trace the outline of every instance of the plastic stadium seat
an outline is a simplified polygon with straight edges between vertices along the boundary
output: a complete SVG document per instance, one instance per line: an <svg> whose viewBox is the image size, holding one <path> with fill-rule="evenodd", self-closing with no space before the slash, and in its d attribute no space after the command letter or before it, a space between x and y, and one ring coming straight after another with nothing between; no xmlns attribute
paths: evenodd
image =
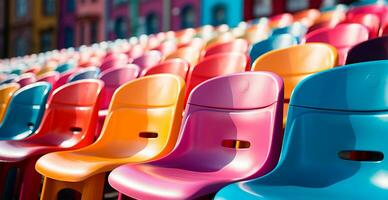
<svg viewBox="0 0 388 200"><path fill-rule="evenodd" d="M50 72L48 72L38 77L37 78L36 82L46 82L50 83L51 86L54 86L58 80L60 76L60 74L58 72L54 71Z"/></svg>
<svg viewBox="0 0 388 200"><path fill-rule="evenodd" d="M316 20L315 24L310 27L309 26L308 32L311 32L320 28L332 28L344 20L345 20L346 16L345 12L341 11L331 11L327 12L321 13L320 17Z"/></svg>
<svg viewBox="0 0 388 200"><path fill-rule="evenodd" d="M272 36L274 35L283 34L287 33L292 35L296 37L298 40L299 43L303 37L304 37L307 32L307 27L304 25L298 22L291 25L285 27L273 29L272 32Z"/></svg>
<svg viewBox="0 0 388 200"><path fill-rule="evenodd" d="M109 56L104 58L100 67L100 70L103 71L104 71L111 68L119 67L123 67L127 65L129 61L129 60L126 54L120 53L118 54L112 54Z"/></svg>
<svg viewBox="0 0 388 200"><path fill-rule="evenodd" d="M346 64L349 64L363 62L378 60L387 60L388 58L388 36L383 36L385 37L380 37L373 39L368 40L357 45L350 49L346 62Z"/></svg>
<svg viewBox="0 0 388 200"><path fill-rule="evenodd" d="M307 27L309 27L315 23L315 22L320 16L321 15L319 10L315 9L308 9L297 12L293 16L293 18L295 22L299 22L303 24Z"/></svg>
<svg viewBox="0 0 388 200"><path fill-rule="evenodd" d="M136 199L192 199L213 193L222 187L229 183L243 179L261 176L269 172L275 167L278 160L282 141L282 118L283 84L281 78L272 73L264 72L246 72L214 78L205 82L196 88L191 95L187 106L184 124L182 128L181 137L177 146L171 154L157 161L146 164L126 165L113 170L109 177L109 183L119 192Z"/></svg>
<svg viewBox="0 0 388 200"><path fill-rule="evenodd" d="M47 83L41 82L39 83L34 83L24 87L15 92L9 102L8 106L4 112L4 117L2 122L0 125L0 140L19 140L31 135L39 126L45 109L47 100L51 89L51 85Z"/></svg>
<svg viewBox="0 0 388 200"><path fill-rule="evenodd" d="M364 26L360 24L352 23L347 23L345 24L340 24L333 28L322 28L307 34L304 39L306 43L314 42L318 42L327 43L337 48L339 56L339 64L344 65L349 50L354 46L361 42L368 40L369 34L368 29Z"/></svg>
<svg viewBox="0 0 388 200"><path fill-rule="evenodd" d="M69 62L65 63L57 66L58 67L54 70L60 73L63 73L67 71L75 68L75 63Z"/></svg>
<svg viewBox="0 0 388 200"><path fill-rule="evenodd" d="M77 150L71 151L48 154L44 156L37 162L36 169L40 173L45 176L45 181L41 200L47 200L56 199L57 193L62 189L71 188L80 192L83 199L102 199L102 194L104 186L105 173L122 164L145 162L151 160L158 159L166 155L174 148L179 132L181 122L183 105L184 83L183 79L177 76L168 74L160 74L151 76L143 77L128 83L119 88L114 95L109 110L109 112L100 137L95 143L88 147Z"/></svg>
<svg viewBox="0 0 388 200"><path fill-rule="evenodd" d="M224 33L220 33L209 40L208 40L206 44L206 48L209 48L214 46L217 45L228 42L234 41L236 39L234 35L230 32L226 32Z"/></svg>
<svg viewBox="0 0 388 200"><path fill-rule="evenodd" d="M196 86L208 79L223 75L235 73L242 72L249 70L250 64L249 58L245 54L239 53L221 53L211 56L207 57L199 63L193 68L191 68L187 79L187 84L185 98L185 103L186 103L191 92Z"/></svg>
<svg viewBox="0 0 388 200"><path fill-rule="evenodd" d="M250 43L248 44L253 44L263 40L267 38L270 32L270 29L267 23L258 23L260 24L253 25L249 27L245 31L243 38L247 40Z"/></svg>
<svg viewBox="0 0 388 200"><path fill-rule="evenodd" d="M127 52L128 58L133 59L135 59L143 55L145 51L144 47L143 47L139 44L132 46L132 48Z"/></svg>
<svg viewBox="0 0 388 200"><path fill-rule="evenodd" d="M0 172L0 184L4 184L5 177L10 168L14 167L18 167L20 172L20 185L18 193L19 199L24 200L37 198L41 180L40 176L35 170L35 164L37 159L41 156L47 153L56 151L79 148L88 145L93 142L95 130L97 123L98 107L100 92L103 86L102 82L98 80L82 80L67 84L57 89L50 98L40 126L33 135L22 140L14 141L0 141L0 167L2 168ZM46 83L35 83L44 85L50 86Z"/></svg>
<svg viewBox="0 0 388 200"><path fill-rule="evenodd" d="M37 74L40 70L40 66L33 66L27 69L23 70L23 73L30 73Z"/></svg>
<svg viewBox="0 0 388 200"><path fill-rule="evenodd" d="M245 54L248 50L248 45L249 45L247 41L243 39L236 39L236 40L228 42L217 44L219 45L213 45L212 47L205 49L204 54L203 52L203 57L205 57L221 53L239 52Z"/></svg>
<svg viewBox="0 0 388 200"><path fill-rule="evenodd" d="M356 14L358 15L354 15L350 18L349 18L342 22L340 23L358 23L365 26L368 29L369 33L369 38L373 38L377 37L379 30L380 24L380 20L377 15L373 14Z"/></svg>
<svg viewBox="0 0 388 200"><path fill-rule="evenodd" d="M156 48L153 50L156 50L162 53L163 56L169 55L170 54L177 50L177 46L176 41L172 40L167 40L163 42Z"/></svg>
<svg viewBox="0 0 388 200"><path fill-rule="evenodd" d="M9 74L5 79L0 81L0 85L7 84L15 82L18 77L16 74Z"/></svg>
<svg viewBox="0 0 388 200"><path fill-rule="evenodd" d="M0 122L2 122L7 109L10 101L13 95L20 87L20 85L16 83L11 83L9 84L5 84L0 86ZM0 134L0 139L1 137L1 132ZM15 114L17 114L16 112ZM1 123L0 125L1 127Z"/></svg>
<svg viewBox="0 0 388 200"><path fill-rule="evenodd" d="M278 35L270 36L268 39L264 40L253 45L250 51L250 60L253 62L259 57L264 54L268 52L273 50L285 48L296 45L298 43L296 38L290 34L280 34Z"/></svg>
<svg viewBox="0 0 388 200"><path fill-rule="evenodd" d="M191 47L197 49L199 51L201 51L205 46L206 45L204 40L200 38L195 38L191 39L189 42L185 43L182 43L182 44L178 46L178 49L186 47ZM173 55L173 53L169 54L172 55Z"/></svg>
<svg viewBox="0 0 388 200"><path fill-rule="evenodd" d="M34 74L32 73L27 73L19 75L19 76L15 81L21 86L19 87L23 87L30 84L35 82L36 80L36 78Z"/></svg>
<svg viewBox="0 0 388 200"><path fill-rule="evenodd" d="M76 72L70 76L69 77L67 81L68 82L72 82L85 79L97 79L100 73L100 69L96 67L88 67L83 69L82 69Z"/></svg>
<svg viewBox="0 0 388 200"><path fill-rule="evenodd" d="M387 18L387 22L381 26L380 32L380 36L388 36L388 20Z"/></svg>
<svg viewBox="0 0 388 200"><path fill-rule="evenodd" d="M53 91L63 85L66 84L70 76L71 76L79 70L77 69L71 69L66 71L62 73L61 73L58 79L53 86L52 91Z"/></svg>
<svg viewBox="0 0 388 200"><path fill-rule="evenodd" d="M185 60L190 64L190 68L191 68L197 64L200 57L200 54L201 50L195 47L189 46L187 47L178 48L178 49L173 53L167 56L165 59L166 60L177 58L180 58Z"/></svg>
<svg viewBox="0 0 388 200"><path fill-rule="evenodd" d="M187 79L187 75L189 71L189 63L182 59L176 58L177 59L172 59L164 61L161 63L147 70L146 69L145 76L150 75L163 73L167 73L174 74L181 77L182 79L186 81Z"/></svg>
<svg viewBox="0 0 388 200"><path fill-rule="evenodd" d="M291 94L295 87L300 81L314 73L335 67L338 63L338 57L337 50L331 45L320 43L307 43L309 44L299 45L287 48L272 51L267 53L256 59L252 66L252 71L269 71L279 74L284 80L285 88L285 92L284 96L285 100L284 109L284 124L286 119L289 101Z"/></svg>
<svg viewBox="0 0 388 200"><path fill-rule="evenodd" d="M140 68L140 76L143 76L146 70L160 63L162 59L162 55L159 51L153 50L152 51L148 51L146 52L141 56L135 59L134 58L133 64L135 64L139 66Z"/></svg>
<svg viewBox="0 0 388 200"><path fill-rule="evenodd" d="M363 14L374 14L379 17L379 18L382 23L387 16L388 18L388 6L387 6L383 4L371 4L373 5L368 5L355 7L351 8L347 13L347 18L352 18L356 15Z"/></svg>
<svg viewBox="0 0 388 200"><path fill-rule="evenodd" d="M278 28L285 27L290 25L294 22L293 17L291 14L287 13L282 13L284 14L280 14L270 17L269 20L269 26L273 28Z"/></svg>
<svg viewBox="0 0 388 200"><path fill-rule="evenodd" d="M368 199L388 199L388 191L386 185L386 170L387 163L383 159L386 153L388 136L386 132L387 128L387 114L388 106L386 101L387 91L387 82L375 80L385 80L388 75L388 61L375 61L356 64L331 70L314 75L306 79L296 88L291 100L289 114L282 153L277 167L269 174L261 178L232 184L221 190L216 196L215 200L234 199Z"/></svg>

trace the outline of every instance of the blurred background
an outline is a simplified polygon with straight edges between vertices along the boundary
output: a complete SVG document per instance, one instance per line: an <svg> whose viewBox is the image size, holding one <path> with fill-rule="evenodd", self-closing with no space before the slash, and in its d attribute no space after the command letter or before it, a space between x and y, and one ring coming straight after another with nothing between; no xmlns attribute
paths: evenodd
<svg viewBox="0 0 388 200"><path fill-rule="evenodd" d="M163 31L176 30L192 27L196 27L207 24L214 25L226 24L233 27L243 20L249 20L261 17L270 16L285 12L294 12L308 8L324 8L333 6L337 4L349 4L354 2L349 0L220 0L0 0L0 58L12 57L70 47L77 47L103 41L155 33Z"/></svg>

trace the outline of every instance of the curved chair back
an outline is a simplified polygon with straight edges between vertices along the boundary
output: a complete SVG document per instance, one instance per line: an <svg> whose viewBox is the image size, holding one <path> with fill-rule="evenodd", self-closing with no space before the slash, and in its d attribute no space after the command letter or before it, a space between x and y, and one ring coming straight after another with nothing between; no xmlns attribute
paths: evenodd
<svg viewBox="0 0 388 200"><path fill-rule="evenodd" d="M10 101L13 95L20 87L20 85L16 83L11 83L9 84L5 84L0 86L0 122L2 121L9 104Z"/></svg>
<svg viewBox="0 0 388 200"><path fill-rule="evenodd" d="M36 82L47 82L51 84L51 86L54 86L58 80L60 76L60 74L58 72L54 71L52 72L48 72L44 74L39 77L38 78Z"/></svg>
<svg viewBox="0 0 388 200"><path fill-rule="evenodd" d="M290 34L294 36L298 39L298 42L300 42L303 37L304 37L307 32L307 27L301 23L297 22L298 23L295 23L285 27L273 29L272 31L272 35L284 34L286 33Z"/></svg>
<svg viewBox="0 0 388 200"><path fill-rule="evenodd" d="M78 71L71 75L69 77L67 81L68 82L72 82L85 79L97 79L99 75L100 71L100 69L96 67L89 67Z"/></svg>
<svg viewBox="0 0 388 200"><path fill-rule="evenodd" d="M134 58L133 64L135 64L139 66L140 70L140 76L144 75L144 71L160 63L162 59L162 55L159 51L153 50L145 52L142 56L141 56L135 59Z"/></svg>
<svg viewBox="0 0 388 200"><path fill-rule="evenodd" d="M356 23L360 24L364 26L368 29L369 33L369 38L373 38L377 37L379 30L380 24L380 20L378 16L374 14L359 14L352 16L353 17L347 19L343 22L341 23Z"/></svg>
<svg viewBox="0 0 388 200"><path fill-rule="evenodd" d="M229 53L233 52L246 53L248 50L248 45L249 45L247 41L243 39L237 39L232 41L218 44L219 45L214 45L211 47L206 49L203 54L203 57L205 57L213 55L220 53Z"/></svg>
<svg viewBox="0 0 388 200"><path fill-rule="evenodd" d="M19 76L16 80L16 82L21 86L19 87L23 87L30 84L35 82L36 80L36 78L34 74L30 73L24 73L26 74L19 75Z"/></svg>
<svg viewBox="0 0 388 200"><path fill-rule="evenodd" d="M46 103L51 87L50 83L41 82L33 83L22 88L15 92L10 101L7 109L5 113L4 118L0 126L0 140L13 140L22 139L32 134L39 126L46 107Z"/></svg>
<svg viewBox="0 0 388 200"><path fill-rule="evenodd" d="M368 40L358 44L351 49L350 49L347 57L346 64L349 64L363 62L378 60L387 60L388 58L388 36L382 36L384 37L380 37Z"/></svg>
<svg viewBox="0 0 388 200"><path fill-rule="evenodd" d="M127 65L129 61L128 56L125 54L121 53L119 54L113 54L109 56L104 58L100 67L100 70L103 71L104 71L111 68L119 67L123 67Z"/></svg>
<svg viewBox="0 0 388 200"><path fill-rule="evenodd" d="M55 70L56 71L60 73L63 73L67 71L75 68L75 63L67 62L69 63L65 63L58 66Z"/></svg>
<svg viewBox="0 0 388 200"><path fill-rule="evenodd" d="M165 60L173 59L176 58L180 58L186 61L190 64L190 68L191 68L197 64L200 57L200 51L198 48L191 46L187 46L189 47L183 47L178 49L174 52L166 57Z"/></svg>
<svg viewBox="0 0 388 200"><path fill-rule="evenodd" d="M173 59L167 60L145 71L145 76L149 75L165 73L174 74L178 76L179 76L186 81L187 79L187 75L189 71L189 63L182 59L176 58L177 59Z"/></svg>

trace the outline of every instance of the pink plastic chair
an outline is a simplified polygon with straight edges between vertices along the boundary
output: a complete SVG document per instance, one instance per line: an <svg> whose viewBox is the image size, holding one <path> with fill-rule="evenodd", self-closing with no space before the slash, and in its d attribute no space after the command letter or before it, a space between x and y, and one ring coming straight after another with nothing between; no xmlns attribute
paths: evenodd
<svg viewBox="0 0 388 200"><path fill-rule="evenodd" d="M99 70L104 71L111 68L119 67L123 67L127 65L130 60L129 60L127 55L122 53L118 54L111 54L103 59L102 63Z"/></svg>
<svg viewBox="0 0 388 200"><path fill-rule="evenodd" d="M249 45L247 41L243 39L236 39L236 40L229 42L222 43L220 44L214 45L204 51L203 57L205 57L213 55L220 53L238 52L243 53L247 53Z"/></svg>
<svg viewBox="0 0 388 200"><path fill-rule="evenodd" d="M109 177L109 184L121 193L136 199L193 199L215 192L227 184L235 181L262 176L272 170L277 163L282 143L282 130L283 84L282 79L273 73L265 72L246 72L214 78L203 83L194 90L191 96L187 107L180 140L173 152L165 158L148 164L125 165L113 170Z"/></svg>
<svg viewBox="0 0 388 200"><path fill-rule="evenodd" d="M153 67L146 70L145 69L145 74L144 76L163 73L168 73L177 75L181 77L186 81L187 79L187 75L189 71L189 63L186 61L182 59L178 58L174 59L167 60Z"/></svg>
<svg viewBox="0 0 388 200"><path fill-rule="evenodd" d="M53 86L52 91L53 91L63 85L67 83L67 81L69 78L71 76L79 70L79 68L74 68L76 69L72 69L60 74L60 76Z"/></svg>
<svg viewBox="0 0 388 200"><path fill-rule="evenodd" d="M370 4L372 5L368 5L362 6L354 7L347 12L347 18L352 18L356 15L361 14L374 14L378 16L381 22L383 22L386 17L388 17L388 6L387 6L383 4Z"/></svg>
<svg viewBox="0 0 388 200"><path fill-rule="evenodd" d="M135 59L134 58L133 64L135 64L139 66L140 68L140 76L144 76L146 70L160 63L162 59L162 55L159 51L153 50L146 52L141 56Z"/></svg>
<svg viewBox="0 0 388 200"><path fill-rule="evenodd" d="M172 53L177 50L177 45L175 41L171 40L167 40L162 43L156 48L153 50L156 50L162 53L163 56L166 56Z"/></svg>
<svg viewBox="0 0 388 200"><path fill-rule="evenodd" d="M144 47L139 44L132 46L132 48L127 52L128 58L135 59L143 55L145 51Z"/></svg>
<svg viewBox="0 0 388 200"><path fill-rule="evenodd" d="M58 80L60 76L60 74L58 72L54 71L50 72L48 72L44 74L37 78L36 82L40 82L42 81L47 82L51 84L51 86L54 86Z"/></svg>
<svg viewBox="0 0 388 200"><path fill-rule="evenodd" d="M305 43L314 42L321 42L330 44L337 48L339 56L339 64L344 66L348 51L351 49L351 48L359 43L364 41L368 39L369 31L365 26L358 24L352 23L354 24L341 24L333 28L322 28L307 34L305 37Z"/></svg>
<svg viewBox="0 0 388 200"><path fill-rule="evenodd" d="M355 15L351 15L351 18L346 19L343 23L342 21L341 24L344 23L358 23L364 25L369 31L369 38L372 38L377 37L379 30L380 24L380 20L378 16L374 14L357 14Z"/></svg>
<svg viewBox="0 0 388 200"><path fill-rule="evenodd" d="M23 87L32 83L36 82L36 78L34 74L32 73L26 73L21 75L17 78L16 82L21 86L19 87Z"/></svg>

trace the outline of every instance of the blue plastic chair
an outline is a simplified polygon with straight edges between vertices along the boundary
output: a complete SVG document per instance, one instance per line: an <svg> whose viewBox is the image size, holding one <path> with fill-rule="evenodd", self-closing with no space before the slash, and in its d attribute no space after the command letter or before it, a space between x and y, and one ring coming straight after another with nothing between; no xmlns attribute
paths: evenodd
<svg viewBox="0 0 388 200"><path fill-rule="evenodd" d="M100 69L96 67L89 67L87 68L86 68L77 72L70 76L67 82L72 82L85 79L98 79L100 73Z"/></svg>
<svg viewBox="0 0 388 200"><path fill-rule="evenodd" d="M290 34L280 34L278 35L271 36L267 39L259 42L253 45L250 51L250 58L253 64L257 58L266 53L272 50L273 50L290 47L290 46L297 45L297 38Z"/></svg>
<svg viewBox="0 0 388 200"><path fill-rule="evenodd" d="M15 140L22 139L30 135L39 127L43 114L45 110L46 103L49 93L51 89L51 84L44 82L38 82L26 86L20 89L16 92L11 99L3 120L0 126L0 140Z"/></svg>
<svg viewBox="0 0 388 200"><path fill-rule="evenodd" d="M283 34L287 33L292 35L296 37L298 42L299 43L306 33L307 33L308 29L306 26L300 23L294 23L290 25L285 27L277 28L272 30L272 36L275 35Z"/></svg>
<svg viewBox="0 0 388 200"><path fill-rule="evenodd" d="M297 199L301 200L314 199L388 199L387 177L388 173L388 161L384 158L384 154L388 153L388 122L387 80L388 74L388 60L359 63L337 68L313 75L303 80L295 89L291 99L288 118L281 155L278 165L273 171L261 178L231 184L218 192L215 199Z"/></svg>
<svg viewBox="0 0 388 200"><path fill-rule="evenodd" d="M66 62L68 63L64 63L58 66L55 70L56 71L60 73L62 73L72 69L75 68L75 64L70 62Z"/></svg>
<svg viewBox="0 0 388 200"><path fill-rule="evenodd" d="M14 82L16 82L16 80L18 77L18 75L13 74L9 74L4 80L0 81L0 85L7 84Z"/></svg>

